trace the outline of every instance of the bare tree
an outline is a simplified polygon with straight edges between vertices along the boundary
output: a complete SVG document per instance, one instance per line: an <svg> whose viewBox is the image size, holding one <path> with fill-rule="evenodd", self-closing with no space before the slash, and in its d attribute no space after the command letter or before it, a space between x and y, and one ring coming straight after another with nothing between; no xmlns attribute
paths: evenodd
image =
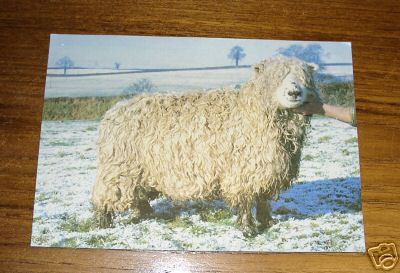
<svg viewBox="0 0 400 273"><path fill-rule="evenodd" d="M121 63L119 62L115 62L114 65L116 70L119 70L121 65Z"/></svg>
<svg viewBox="0 0 400 273"><path fill-rule="evenodd" d="M227 57L235 61L235 66L238 66L240 60L242 60L246 55L243 48L239 46L233 46L235 47L231 48L230 52Z"/></svg>
<svg viewBox="0 0 400 273"><path fill-rule="evenodd" d="M124 89L123 93L129 96L129 95L133 95L136 93L146 92L150 92L155 90L155 86L153 84L149 79L143 78L142 78L131 84L127 87Z"/></svg>
<svg viewBox="0 0 400 273"><path fill-rule="evenodd" d="M57 65L64 68L64 75L66 75L66 73L67 69L72 67L74 66L74 62L67 56L62 57L64 58L59 59L56 63L56 65Z"/></svg>

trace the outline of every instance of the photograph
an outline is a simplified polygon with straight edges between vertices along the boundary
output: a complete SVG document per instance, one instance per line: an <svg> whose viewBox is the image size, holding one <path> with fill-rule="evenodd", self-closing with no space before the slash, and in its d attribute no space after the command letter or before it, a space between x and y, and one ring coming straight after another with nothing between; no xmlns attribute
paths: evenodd
<svg viewBox="0 0 400 273"><path fill-rule="evenodd" d="M51 34L50 40L41 128L32 229L31 247L97 248L137 250L277 252L365 252L356 110L351 42L341 41L308 41L183 37Z"/></svg>

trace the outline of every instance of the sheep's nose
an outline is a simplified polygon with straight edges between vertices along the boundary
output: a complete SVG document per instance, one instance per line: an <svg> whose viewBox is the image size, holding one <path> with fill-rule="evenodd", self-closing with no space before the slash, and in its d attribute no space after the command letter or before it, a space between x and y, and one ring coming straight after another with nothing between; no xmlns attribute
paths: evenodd
<svg viewBox="0 0 400 273"><path fill-rule="evenodd" d="M289 91L288 94L288 95L296 98L297 97L301 95L301 91L297 90L291 90L293 91Z"/></svg>

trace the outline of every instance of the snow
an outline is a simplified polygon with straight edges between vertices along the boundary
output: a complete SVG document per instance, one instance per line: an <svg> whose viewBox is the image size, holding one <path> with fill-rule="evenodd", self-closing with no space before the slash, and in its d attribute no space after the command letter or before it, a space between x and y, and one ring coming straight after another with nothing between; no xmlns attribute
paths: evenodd
<svg viewBox="0 0 400 273"><path fill-rule="evenodd" d="M353 74L353 69L352 65L339 65L335 66L325 66L324 69L324 73L331 74L337 76L352 76Z"/></svg>
<svg viewBox="0 0 400 273"><path fill-rule="evenodd" d="M179 91L200 90L230 86L234 86L247 81L251 73L251 68L238 68L236 69L223 69L215 70L191 71L152 72L135 74L122 74L94 76L70 77L47 77L45 94L46 98L51 97L55 97L66 96L70 97L81 96L109 96L122 94L125 88L140 79L145 78L151 81L158 91Z"/></svg>
<svg viewBox="0 0 400 273"><path fill-rule="evenodd" d="M303 150L299 179L273 203L273 217L278 221L270 229L262 232L254 238L245 238L235 224L235 213L231 213L221 200L208 201L172 202L164 198L153 200L151 204L155 211L152 216L137 223L129 221L129 213L117 214L114 227L105 229L97 229L93 223L90 201L91 189L96 173L96 160L95 145L97 137L98 121L43 121L42 127L36 189L36 196L31 246L132 249L227 251L328 251L361 252L365 251L360 195L359 161L356 128L332 119L322 118L313 118L306 145ZM204 220L204 214L211 211L226 212L225 216L215 220Z"/></svg>
<svg viewBox="0 0 400 273"><path fill-rule="evenodd" d="M114 73L132 71L137 71L137 69L130 69L126 70L124 69L118 70L110 68L105 68L101 69L97 68L98 69L92 68L71 68L67 69L66 74L69 75L74 74L72 75L81 74L87 74L106 73ZM47 71L48 74L64 74L64 69L62 68L48 68Z"/></svg>
<svg viewBox="0 0 400 273"><path fill-rule="evenodd" d="M251 77L252 68L237 68L235 69L226 69L191 71L152 72L133 74L122 74L94 76L66 77L47 77L45 94L46 98L66 96L70 97L83 96L105 96L120 95L126 87L140 79L145 78L151 81L155 87L157 91L172 91L206 90L208 89L239 85L244 83ZM326 66L324 72L337 76L349 76L353 75L352 66ZM111 69L69 69L66 74L99 73L115 73L119 71ZM63 74L63 69L48 69L48 73L55 74ZM125 72L129 70L120 70L120 72Z"/></svg>

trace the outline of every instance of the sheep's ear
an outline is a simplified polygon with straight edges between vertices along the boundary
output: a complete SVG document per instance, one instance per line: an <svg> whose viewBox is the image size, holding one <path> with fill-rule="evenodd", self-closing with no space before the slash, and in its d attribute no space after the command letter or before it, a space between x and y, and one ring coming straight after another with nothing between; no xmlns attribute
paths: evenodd
<svg viewBox="0 0 400 273"><path fill-rule="evenodd" d="M319 69L319 65L314 63L308 63L308 65L310 68L311 69L315 71L317 71Z"/></svg>
<svg viewBox="0 0 400 273"><path fill-rule="evenodd" d="M254 71L257 73L255 74L258 74L262 72L263 72L264 68L264 66L261 62L260 64L257 64L252 66Z"/></svg>

